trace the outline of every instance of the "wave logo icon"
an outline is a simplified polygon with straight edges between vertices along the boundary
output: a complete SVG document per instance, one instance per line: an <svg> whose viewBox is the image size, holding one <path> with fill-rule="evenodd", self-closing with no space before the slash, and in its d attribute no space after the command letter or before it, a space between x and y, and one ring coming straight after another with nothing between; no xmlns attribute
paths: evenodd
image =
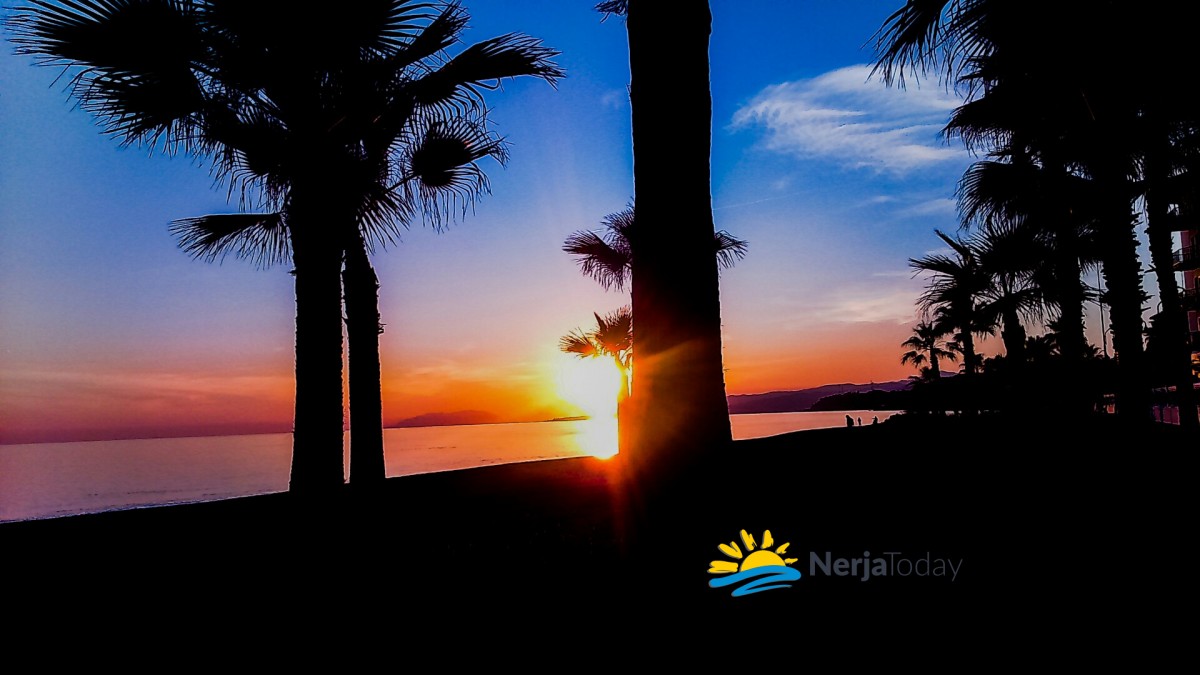
<svg viewBox="0 0 1200 675"><path fill-rule="evenodd" d="M791 583L801 578L801 572L789 566L798 559L782 557L790 544L784 543L771 550L775 543L770 531L763 531L761 546L756 543L754 537L745 530L740 530L741 546L735 541L728 544L719 544L718 549L731 560L715 560L710 562L709 574L722 575L709 581L710 588L733 587L732 596L739 597L765 591L790 587Z"/></svg>

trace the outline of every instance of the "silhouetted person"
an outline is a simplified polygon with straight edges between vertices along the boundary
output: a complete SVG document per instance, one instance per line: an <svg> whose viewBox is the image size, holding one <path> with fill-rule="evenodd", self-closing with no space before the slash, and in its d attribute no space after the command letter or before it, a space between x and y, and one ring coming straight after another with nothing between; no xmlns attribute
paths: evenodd
<svg viewBox="0 0 1200 675"><path fill-rule="evenodd" d="M872 421L872 425L876 425L879 423L879 419L878 416L874 416Z"/></svg>
<svg viewBox="0 0 1200 675"><path fill-rule="evenodd" d="M854 422L853 418L849 415L846 415L846 423L848 428L853 428L854 426Z"/></svg>
<svg viewBox="0 0 1200 675"><path fill-rule="evenodd" d="M859 417L857 419L857 424L858 426L862 426L862 419L863 418Z"/></svg>

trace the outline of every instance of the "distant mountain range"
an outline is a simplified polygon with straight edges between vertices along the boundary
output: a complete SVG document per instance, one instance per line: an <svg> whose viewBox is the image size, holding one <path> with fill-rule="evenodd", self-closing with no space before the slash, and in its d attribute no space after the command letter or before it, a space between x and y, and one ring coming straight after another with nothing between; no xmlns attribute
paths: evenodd
<svg viewBox="0 0 1200 675"><path fill-rule="evenodd" d="M387 426L395 428L400 427L418 427L486 424L501 422L497 415L486 411L474 410L464 410L464 411L428 413L399 420Z"/></svg>
<svg viewBox="0 0 1200 675"><path fill-rule="evenodd" d="M877 390L890 392L905 390L909 384L908 379L890 382L861 384L846 383L825 385L801 390L779 391L757 394L728 396L729 407L732 414L793 412L807 412L815 403L823 398L834 395ZM512 420L503 420L493 413L479 410L464 410L451 412L434 412L398 420L386 426L394 428L486 424L498 423ZM566 417L547 421L565 421L586 418L582 417Z"/></svg>
<svg viewBox="0 0 1200 675"><path fill-rule="evenodd" d="M787 391L778 391L759 394L735 395L728 397L730 414L794 412L808 411L816 402L825 397L840 394L877 390L886 391L898 391L906 389L909 385L908 379L890 382L861 384L846 383L842 384L831 384L807 389Z"/></svg>

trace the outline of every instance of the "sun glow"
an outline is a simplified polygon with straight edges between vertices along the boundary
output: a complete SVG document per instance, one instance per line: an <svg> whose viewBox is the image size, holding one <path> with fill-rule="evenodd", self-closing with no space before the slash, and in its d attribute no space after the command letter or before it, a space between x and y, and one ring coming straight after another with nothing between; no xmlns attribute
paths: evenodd
<svg viewBox="0 0 1200 675"><path fill-rule="evenodd" d="M622 385L622 374L611 360L603 358L580 359L564 356L560 358L557 373L558 395L590 419L580 423L580 433L577 439L582 452L601 458L611 457L617 453L617 426L616 422L617 402Z"/></svg>
<svg viewBox="0 0 1200 675"><path fill-rule="evenodd" d="M607 418L594 418L579 422L579 432L575 439L583 453L601 459L609 459L618 453L618 446L617 424L615 416Z"/></svg>
<svg viewBox="0 0 1200 675"><path fill-rule="evenodd" d="M560 397L594 420L601 419L615 418L618 394L621 386L621 374L614 363L604 358L575 359L564 355L560 361L558 372L558 392Z"/></svg>

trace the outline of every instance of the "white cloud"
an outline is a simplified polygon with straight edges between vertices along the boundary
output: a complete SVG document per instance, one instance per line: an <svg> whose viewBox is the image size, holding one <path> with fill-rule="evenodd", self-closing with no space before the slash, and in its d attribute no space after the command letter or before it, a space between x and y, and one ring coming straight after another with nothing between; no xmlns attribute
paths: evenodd
<svg viewBox="0 0 1200 675"><path fill-rule="evenodd" d="M954 199L942 198L921 202L898 211L899 215L920 217L923 216L947 216L954 217L957 213L957 204Z"/></svg>
<svg viewBox="0 0 1200 675"><path fill-rule="evenodd" d="M961 101L952 93L937 87L899 89L886 87L876 78L870 79L870 66L854 65L828 72L814 78L769 86L733 115L734 129L765 128L764 144L767 149L807 159L816 158L832 160L850 168L864 168L900 175L939 163L963 158L966 152L946 145L938 136L950 113Z"/></svg>
<svg viewBox="0 0 1200 675"><path fill-rule="evenodd" d="M851 323L865 323L892 322L900 324L912 321L915 313L916 293L910 289L893 287L874 291L862 290L838 293L831 303L824 311L824 320L828 322Z"/></svg>
<svg viewBox="0 0 1200 675"><path fill-rule="evenodd" d="M628 93L624 90L609 90L600 96L600 104L604 107L614 109L619 109L625 106L628 102Z"/></svg>
<svg viewBox="0 0 1200 675"><path fill-rule="evenodd" d="M921 291L920 280L913 280L911 272L898 273L882 272L874 276L882 277L881 283L869 285L864 284L836 289L823 296L800 299L779 299L777 313L784 331L804 331L820 325L874 323L903 324L912 322L916 314L916 301Z"/></svg>

